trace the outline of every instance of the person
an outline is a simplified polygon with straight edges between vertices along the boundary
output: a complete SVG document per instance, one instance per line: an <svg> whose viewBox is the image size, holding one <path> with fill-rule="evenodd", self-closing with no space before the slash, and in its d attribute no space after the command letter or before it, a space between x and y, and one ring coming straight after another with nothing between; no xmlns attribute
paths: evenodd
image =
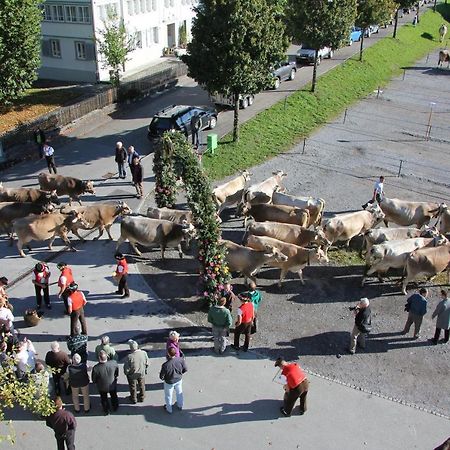
<svg viewBox="0 0 450 450"><path fill-rule="evenodd" d="M120 252L115 254L115 259L117 260L117 264L115 272L115 277L118 283L118 290L114 293L119 295L123 298L129 298L130 294L127 282L128 270L128 265L125 256Z"/></svg>
<svg viewBox="0 0 450 450"><path fill-rule="evenodd" d="M46 137L44 131L39 127L38 129L34 131L34 138L36 143L38 147L39 157L41 160L44 156L43 151L43 146L46 140Z"/></svg>
<svg viewBox="0 0 450 450"><path fill-rule="evenodd" d="M0 298L0 328L3 328L4 330L13 332L14 328L13 323L15 319L10 309L7 305L7 300L4 298Z"/></svg>
<svg viewBox="0 0 450 450"><path fill-rule="evenodd" d="M133 159L136 157L140 157L139 153L135 150L134 146L129 146L127 150L127 160L130 170L133 163Z"/></svg>
<svg viewBox="0 0 450 450"><path fill-rule="evenodd" d="M176 331L172 330L174 331L170 331L168 339L166 343L166 358L169 359L168 356L170 348L174 349L176 353L175 354L176 357L184 357L184 355L180 348L179 342L180 334Z"/></svg>
<svg viewBox="0 0 450 450"><path fill-rule="evenodd" d="M136 401L143 402L145 398L145 375L146 375L149 362L147 353L143 350L139 348L138 344L133 340L129 340L128 343L130 348L130 352L127 357L124 363L124 372L127 378L130 392L130 399L131 403L136 404Z"/></svg>
<svg viewBox="0 0 450 450"><path fill-rule="evenodd" d="M8 346L6 341L0 340L0 369L4 367L5 368L8 366L11 359L11 355L8 351Z"/></svg>
<svg viewBox="0 0 450 450"><path fill-rule="evenodd" d="M440 301L432 315L432 319L437 317L435 333L431 341L435 345L437 345L441 334L441 330L444 330L444 338L443 343L448 343L450 335L450 301L448 297L448 292L443 289L440 292L442 300Z"/></svg>
<svg viewBox="0 0 450 450"><path fill-rule="evenodd" d="M136 196L139 199L143 198L143 168L140 162L139 156L134 156L130 168L132 176L132 181L135 187L137 193Z"/></svg>
<svg viewBox="0 0 450 450"><path fill-rule="evenodd" d="M58 294L58 298L62 298L65 306L65 313L68 314L68 306L67 299L71 292L68 289L69 285L74 282L73 274L71 268L64 262L58 262L57 267L61 272L58 281L59 290Z"/></svg>
<svg viewBox="0 0 450 450"><path fill-rule="evenodd" d="M75 333L73 336L69 336L67 340L67 347L70 352L72 357L73 357L75 353L79 354L81 358L82 362L86 363L88 355L87 353L88 335L80 333L80 328L77 323L75 329Z"/></svg>
<svg viewBox="0 0 450 450"><path fill-rule="evenodd" d="M1 276L3 277L0 277L0 298L5 298L6 300L8 299L8 295L6 291L6 287L8 284L8 280L5 276Z"/></svg>
<svg viewBox="0 0 450 450"><path fill-rule="evenodd" d="M194 148L198 148L200 144L199 137L199 133L201 125L200 119L197 113L191 119L190 123L192 136L192 144Z"/></svg>
<svg viewBox="0 0 450 450"><path fill-rule="evenodd" d="M250 298L250 300L253 304L254 308L254 318L251 332L253 333L251 334L256 333L257 329L257 314L259 306L262 300L261 292L256 289L256 283L252 281L250 281L248 294Z"/></svg>
<svg viewBox="0 0 450 450"><path fill-rule="evenodd" d="M223 289L221 293L221 296L226 298L226 302L225 307L231 312L232 312L232 308L233 302L238 303L238 299L236 295L233 293L233 289L231 283L225 283Z"/></svg>
<svg viewBox="0 0 450 450"><path fill-rule="evenodd" d="M54 158L54 148L49 145L49 140L47 139L44 144L42 150L46 160L49 172L51 174L53 169L54 174L57 174L57 171Z"/></svg>
<svg viewBox="0 0 450 450"><path fill-rule="evenodd" d="M101 339L100 344L96 346L95 351L96 357L98 360L100 352L100 351L104 351L106 353L107 357L108 360L113 359L117 361L118 360L118 356L114 348L110 343L110 338L106 335L101 337Z"/></svg>
<svg viewBox="0 0 450 450"><path fill-rule="evenodd" d="M414 27L416 26L419 20L418 15L418 14L417 12L414 16L412 23Z"/></svg>
<svg viewBox="0 0 450 450"><path fill-rule="evenodd" d="M37 309L40 310L42 306L42 292L44 296L44 301L47 308L51 310L51 306L49 294L49 280L51 273L46 263L40 262L35 265L33 272L34 278L32 281L35 287L36 300L37 304Z"/></svg>
<svg viewBox="0 0 450 450"><path fill-rule="evenodd" d="M110 414L110 405L108 399L108 392L110 394L112 411L117 411L119 404L117 393L118 363L114 359L108 360L106 353L103 351L99 351L98 363L92 368L92 382L96 384L99 394L100 394L102 407L105 415Z"/></svg>
<svg viewBox="0 0 450 450"><path fill-rule="evenodd" d="M72 398L75 412L79 414L80 410L79 395L81 393L83 397L83 403L84 413L89 413L90 409L89 384L90 382L86 363L82 362L81 356L77 353L75 353L72 358L72 363L68 367L69 382L72 390Z"/></svg>
<svg viewBox="0 0 450 450"><path fill-rule="evenodd" d="M46 365L53 369L53 381L55 394L60 397L61 393L61 388L60 384L61 380L65 374L68 366L70 362L69 356L65 352L61 351L59 343L55 341L51 343L51 351L47 352L45 359ZM66 385L66 387L66 393L68 390Z"/></svg>
<svg viewBox="0 0 450 450"><path fill-rule="evenodd" d="M279 367L281 369L281 373L286 379L286 383L283 387L285 391L283 405L280 409L283 416L289 417L291 414L297 400L300 398L299 414L302 415L307 411L307 405L306 398L308 393L309 383L305 373L299 365L295 363L287 363L283 357L278 357L275 363L275 367Z"/></svg>
<svg viewBox="0 0 450 450"><path fill-rule="evenodd" d="M54 396L54 392L52 388L52 384L50 382L50 372L46 368L42 362L38 361L35 364L34 373L30 374L34 381L36 388L36 397L42 397L47 396L51 398Z"/></svg>
<svg viewBox="0 0 450 450"><path fill-rule="evenodd" d="M369 204L371 204L375 203L375 200L379 205L384 197L384 176L379 176L379 181L375 182L373 194L373 196L371 200L361 206L365 210Z"/></svg>
<svg viewBox="0 0 450 450"><path fill-rule="evenodd" d="M208 322L212 324L212 331L214 342L214 351L218 354L222 354L226 351L227 343L228 345L227 337L229 334L229 329L232 324L232 317L230 311L225 307L226 301L226 297L221 297L219 300L217 305L212 305L209 310L208 315Z"/></svg>
<svg viewBox="0 0 450 450"><path fill-rule="evenodd" d="M60 397L58 395L55 400L56 411L46 419L46 425L54 430L58 450L64 450L66 446L68 450L75 450L75 434L77 423L75 418L72 413L63 409L63 403Z"/></svg>
<svg viewBox="0 0 450 450"><path fill-rule="evenodd" d="M119 178L124 179L126 178L125 166L125 162L127 159L127 153L124 147L122 142L118 141L116 144L115 155L115 162L117 163L118 169L118 174Z"/></svg>
<svg viewBox="0 0 450 450"><path fill-rule="evenodd" d="M164 387L165 403L164 408L167 413L172 414L173 410L172 398L174 389L176 393L176 404L179 410L182 410L184 403L184 399L182 387L182 380L183 374L187 372L187 366L184 358L177 356L177 352L175 348L171 347L168 352L168 360L164 363L162 365L159 377L164 383Z"/></svg>
<svg viewBox="0 0 450 450"><path fill-rule="evenodd" d="M238 351L240 348L240 335L244 334L245 338L244 343L242 350L246 352L248 349L250 341L251 327L253 322L254 316L254 308L253 304L250 300L249 296L245 294L241 294L239 297L242 305L238 308L237 317L235 324L234 337L234 343L231 347Z"/></svg>
<svg viewBox="0 0 450 450"><path fill-rule="evenodd" d="M413 338L416 339L420 338L420 330L423 318L427 311L427 301L426 297L428 293L427 288L421 288L418 293L411 295L407 300L405 307L405 309L408 313L408 317L403 330L400 334L404 335L408 334L411 326L414 322L414 334Z"/></svg>
<svg viewBox="0 0 450 450"><path fill-rule="evenodd" d="M68 311L70 315L70 336L73 336L77 334L76 332L77 322L79 321L81 325L81 333L87 336L87 327L85 318L84 313L84 307L87 302L85 297L83 293L78 290L78 285L75 283L71 283L68 288L70 294L68 297Z"/></svg>
<svg viewBox="0 0 450 450"><path fill-rule="evenodd" d="M366 335L371 329L371 314L370 303L367 298L361 298L360 302L353 307L348 308L353 311L355 316L355 320L353 329L351 333L349 352L351 354L355 354L357 343L360 348L365 349L365 343Z"/></svg>
<svg viewBox="0 0 450 450"><path fill-rule="evenodd" d="M20 341L18 351L15 356L16 356L16 363L17 375L18 379L23 380L27 380L27 375L30 371L34 371L36 362L35 358L37 353L32 342L28 339L24 337L23 341Z"/></svg>

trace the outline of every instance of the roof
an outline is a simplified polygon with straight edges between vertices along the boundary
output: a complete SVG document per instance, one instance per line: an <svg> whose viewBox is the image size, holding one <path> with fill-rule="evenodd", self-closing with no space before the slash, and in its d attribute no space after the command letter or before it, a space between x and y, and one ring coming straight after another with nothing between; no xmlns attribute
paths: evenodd
<svg viewBox="0 0 450 450"><path fill-rule="evenodd" d="M169 118L180 114L192 108L193 108L193 106L183 105L171 105L162 110L158 112L155 116L160 117L165 117Z"/></svg>

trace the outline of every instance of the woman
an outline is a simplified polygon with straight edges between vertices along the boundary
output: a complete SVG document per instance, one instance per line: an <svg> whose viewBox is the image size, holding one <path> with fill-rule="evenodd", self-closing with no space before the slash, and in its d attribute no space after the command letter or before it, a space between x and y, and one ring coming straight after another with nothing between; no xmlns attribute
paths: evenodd
<svg viewBox="0 0 450 450"><path fill-rule="evenodd" d="M169 351L170 348L174 348L176 352L175 357L184 357L184 355L180 348L179 343L179 339L180 335L177 331L172 331L169 333L169 337L167 341L166 348L166 358L169 359L168 355Z"/></svg>
<svg viewBox="0 0 450 450"><path fill-rule="evenodd" d="M37 353L32 342L26 338L19 343L18 353L17 351L16 355L16 359L17 375L18 379L22 380L26 379L27 375L30 371L34 371L36 362L35 359Z"/></svg>
<svg viewBox="0 0 450 450"><path fill-rule="evenodd" d="M87 365L81 361L81 357L78 353L74 353L72 360L72 364L68 366L69 381L72 391L72 398L75 412L79 413L80 411L79 395L81 390L83 397L83 405L85 413L89 412L90 408L89 387L89 377L87 371Z"/></svg>

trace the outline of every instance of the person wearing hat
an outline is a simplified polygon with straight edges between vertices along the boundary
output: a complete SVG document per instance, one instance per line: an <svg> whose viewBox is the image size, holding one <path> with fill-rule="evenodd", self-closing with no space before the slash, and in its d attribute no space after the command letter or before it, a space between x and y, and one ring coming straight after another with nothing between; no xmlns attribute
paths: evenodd
<svg viewBox="0 0 450 450"><path fill-rule="evenodd" d="M127 378L130 392L130 400L132 404L136 404L136 401L143 402L145 398L145 376L147 372L148 364L148 355L144 350L140 349L136 341L130 339L128 342L130 348L130 352L127 357L124 363L124 372Z"/></svg>
<svg viewBox="0 0 450 450"><path fill-rule="evenodd" d="M287 363L283 357L278 357L275 363L275 367L279 367L281 369L281 373L286 379L286 384L283 386L285 391L283 406L279 409L283 416L289 417L291 414L297 400L300 398L299 414L302 415L306 412L307 408L306 398L308 393L309 385L306 375L300 366L295 363Z"/></svg>
<svg viewBox="0 0 450 450"><path fill-rule="evenodd" d="M245 353L248 349L250 341L251 329L252 324L255 316L254 306L252 302L248 293L238 295L242 305L238 308L237 314L237 319L235 323L234 338L234 343L231 347L238 351L240 348L240 335L244 333L245 339L242 349Z"/></svg>
<svg viewBox="0 0 450 450"><path fill-rule="evenodd" d="M36 300L37 304L37 310L41 309L42 305L42 292L44 296L44 301L48 309L52 309L51 308L49 293L49 285L50 271L47 265L43 262L40 262L35 265L33 272L34 277L32 281L35 287Z"/></svg>
<svg viewBox="0 0 450 450"><path fill-rule="evenodd" d="M62 298L65 306L65 313L68 314L68 308L67 299L70 293L68 289L69 285L74 282L74 280L71 268L64 262L58 262L57 267L61 272L58 281L59 290L58 294L58 298Z"/></svg>
<svg viewBox="0 0 450 450"><path fill-rule="evenodd" d="M81 325L81 333L87 336L87 328L84 313L84 306L87 302L85 297L83 293L78 290L78 285L75 283L71 283L68 288L70 294L68 297L68 311L70 315L70 336L75 336L77 333L77 322L79 321Z"/></svg>
<svg viewBox="0 0 450 450"><path fill-rule="evenodd" d="M368 298L361 298L358 304L353 307L348 308L354 312L355 317L355 321L353 329L351 333L349 352L351 354L355 354L357 343L360 348L365 349L365 342L366 334L371 331L371 311Z"/></svg>
<svg viewBox="0 0 450 450"><path fill-rule="evenodd" d="M122 253L115 253L115 259L117 260L117 264L115 272L115 277L118 283L118 290L114 293L121 295L123 299L130 296L129 290L127 282L128 269L128 265L126 259Z"/></svg>
<svg viewBox="0 0 450 450"><path fill-rule="evenodd" d="M175 356L178 357L184 357L184 355L180 348L179 340L180 336L180 335L177 331L173 330L171 331L170 331L168 339L166 343L166 358L169 359L169 351L172 347L175 351Z"/></svg>
<svg viewBox="0 0 450 450"><path fill-rule="evenodd" d="M125 163L127 160L127 152L122 142L118 141L116 144L115 155L115 162L117 163L118 169L118 175L120 179L126 179Z"/></svg>

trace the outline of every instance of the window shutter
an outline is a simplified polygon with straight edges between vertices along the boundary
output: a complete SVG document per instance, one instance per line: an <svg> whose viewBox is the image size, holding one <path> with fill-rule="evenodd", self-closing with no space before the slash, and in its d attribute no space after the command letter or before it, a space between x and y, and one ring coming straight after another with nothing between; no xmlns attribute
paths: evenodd
<svg viewBox="0 0 450 450"><path fill-rule="evenodd" d="M42 40L41 42L42 54L43 56L50 57L51 55L51 45L49 40Z"/></svg>
<svg viewBox="0 0 450 450"><path fill-rule="evenodd" d="M85 47L86 51L86 60L91 61L96 60L95 47L96 46L92 43L86 43Z"/></svg>

